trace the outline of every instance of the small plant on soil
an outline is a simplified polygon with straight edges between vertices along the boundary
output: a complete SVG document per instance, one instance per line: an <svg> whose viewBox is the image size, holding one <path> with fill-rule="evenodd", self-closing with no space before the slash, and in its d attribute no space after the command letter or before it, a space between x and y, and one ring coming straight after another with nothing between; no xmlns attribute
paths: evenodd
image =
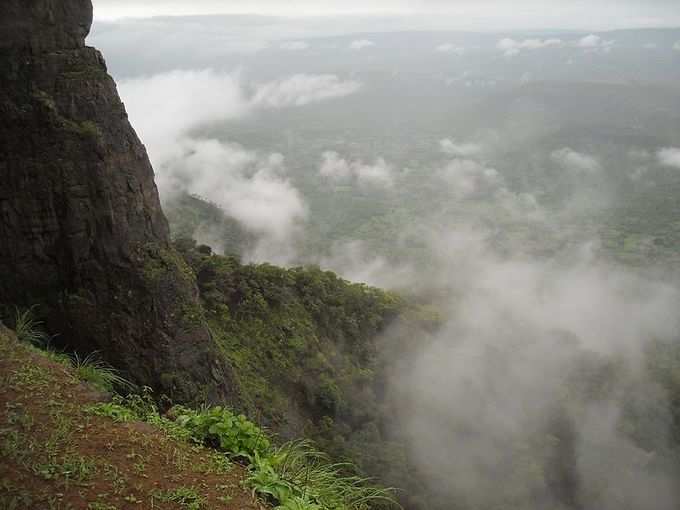
<svg viewBox="0 0 680 510"><path fill-rule="evenodd" d="M73 354L72 363L74 368L79 379L92 383L99 388L108 392L113 392L117 389L122 390L134 390L134 385L120 375L118 371L111 367L100 358L97 352L93 352L82 359L78 354Z"/></svg>
<svg viewBox="0 0 680 510"><path fill-rule="evenodd" d="M43 322L36 318L34 311L35 306L24 310L17 308L15 311L15 323L14 327L17 338L21 341L39 347L45 347L49 344L50 336L43 330Z"/></svg>
<svg viewBox="0 0 680 510"><path fill-rule="evenodd" d="M187 510L201 510L205 508L205 500L195 489L188 487L179 487L175 489L167 491L159 491L154 494L154 498L158 499L159 501L177 503Z"/></svg>
<svg viewBox="0 0 680 510"><path fill-rule="evenodd" d="M237 415L222 407L213 407L197 412L184 409L177 419L177 423L190 431L194 439L218 448L223 451L228 452L234 457L241 457L251 460L256 453L262 454L270 448L270 442L263 431L243 415Z"/></svg>

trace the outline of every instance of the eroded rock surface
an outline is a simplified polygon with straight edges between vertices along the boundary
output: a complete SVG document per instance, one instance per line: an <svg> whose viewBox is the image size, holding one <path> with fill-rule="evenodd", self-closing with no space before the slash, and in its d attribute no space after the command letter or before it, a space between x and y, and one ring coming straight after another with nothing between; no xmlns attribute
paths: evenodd
<svg viewBox="0 0 680 510"><path fill-rule="evenodd" d="M84 351L97 350L138 382L153 386L180 401L198 400L227 401L234 397L231 372L203 323L193 274L170 246L167 222L162 212L152 170L145 149L127 120L126 112L100 53L84 44L92 22L91 0L4 0L0 20L0 304L42 305L51 331L60 332L60 341Z"/></svg>

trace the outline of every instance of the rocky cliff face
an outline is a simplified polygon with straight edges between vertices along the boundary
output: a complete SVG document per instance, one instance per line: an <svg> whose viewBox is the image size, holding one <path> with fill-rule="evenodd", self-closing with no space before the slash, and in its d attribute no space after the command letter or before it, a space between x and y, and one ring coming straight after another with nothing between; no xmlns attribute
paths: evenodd
<svg viewBox="0 0 680 510"><path fill-rule="evenodd" d="M167 222L162 212L152 170L145 149L133 131L100 52L84 45L92 20L91 0L4 0L0 20L0 304L41 305L51 331L60 333L61 342L85 351L98 350L138 382L154 386L177 400L229 400L234 387L230 370L204 326L193 275L169 245Z"/></svg>

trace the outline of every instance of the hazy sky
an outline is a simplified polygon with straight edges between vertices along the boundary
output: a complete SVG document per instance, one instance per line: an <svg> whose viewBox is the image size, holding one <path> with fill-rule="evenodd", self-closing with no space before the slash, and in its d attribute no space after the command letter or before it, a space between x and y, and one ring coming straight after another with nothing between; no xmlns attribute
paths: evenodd
<svg viewBox="0 0 680 510"><path fill-rule="evenodd" d="M540 28L612 28L680 25L680 5L677 0L369 0L144 0L94 0L95 14L98 19L113 19L123 17L144 17L162 15L251 14L298 17L303 16L351 15L406 15L432 19L433 28ZM415 24L422 27L422 18Z"/></svg>

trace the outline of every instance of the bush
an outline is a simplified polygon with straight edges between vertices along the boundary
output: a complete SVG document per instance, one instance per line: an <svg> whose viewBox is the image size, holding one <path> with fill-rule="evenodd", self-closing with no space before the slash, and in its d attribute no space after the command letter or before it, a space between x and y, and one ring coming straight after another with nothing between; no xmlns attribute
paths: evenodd
<svg viewBox="0 0 680 510"><path fill-rule="evenodd" d="M176 421L181 426L187 429L195 440L208 444L228 453L234 457L242 457L250 460L254 458L255 454L265 454L270 447L270 443L263 431L243 415L236 415L227 409L220 407L215 407L197 411L184 410L178 416Z"/></svg>

